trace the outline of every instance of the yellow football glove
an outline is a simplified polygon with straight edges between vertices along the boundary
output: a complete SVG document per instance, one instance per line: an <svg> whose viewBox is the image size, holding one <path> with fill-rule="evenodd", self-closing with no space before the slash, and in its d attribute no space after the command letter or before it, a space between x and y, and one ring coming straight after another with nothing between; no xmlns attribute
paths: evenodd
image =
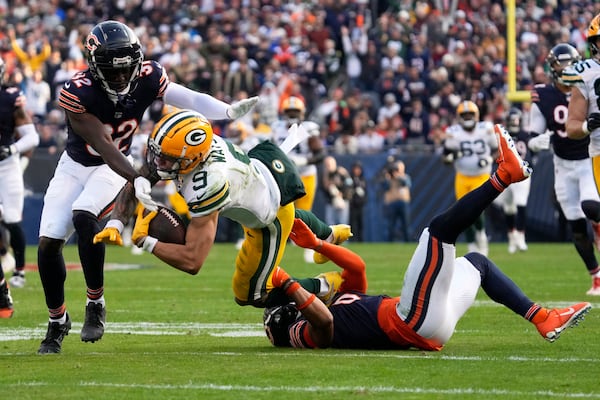
<svg viewBox="0 0 600 400"><path fill-rule="evenodd" d="M143 215L144 211L144 207L139 207L135 224L132 234L132 240L138 247L142 245L145 239L148 235L149 224L153 218L157 215L157 211L150 212L145 216Z"/></svg>
<svg viewBox="0 0 600 400"><path fill-rule="evenodd" d="M123 228L123 224L117 220L110 220L106 225L104 229L95 235L93 239L93 243L95 244L103 242L103 243L122 246L123 242L120 232Z"/></svg>

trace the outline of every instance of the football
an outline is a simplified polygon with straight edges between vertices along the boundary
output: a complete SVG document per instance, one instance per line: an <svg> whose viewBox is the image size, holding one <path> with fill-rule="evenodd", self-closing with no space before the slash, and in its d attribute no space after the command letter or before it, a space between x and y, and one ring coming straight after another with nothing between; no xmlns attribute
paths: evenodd
<svg viewBox="0 0 600 400"><path fill-rule="evenodd" d="M185 244L186 225L180 216L174 211L166 207L159 206L157 215L152 219L149 225L148 234L162 242L168 243ZM147 214L147 209L143 214Z"/></svg>

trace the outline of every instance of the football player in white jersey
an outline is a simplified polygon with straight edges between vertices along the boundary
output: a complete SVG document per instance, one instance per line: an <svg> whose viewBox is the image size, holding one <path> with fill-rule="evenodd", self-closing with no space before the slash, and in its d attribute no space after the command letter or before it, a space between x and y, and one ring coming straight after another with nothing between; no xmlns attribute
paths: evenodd
<svg viewBox="0 0 600 400"><path fill-rule="evenodd" d="M206 260L215 239L219 215L240 223L244 227L245 238L235 261L235 270L232 282L235 300L239 305L270 306L281 301L287 302L284 293L273 292L271 276L276 266L280 264L295 217L294 201L304 195L304 187L295 166L280 148L271 141L264 141L245 153L238 146L214 134L211 124L202 114L189 110L178 110L163 117L156 125L148 141L147 165L150 181L171 179L176 182L179 192L186 200L191 217L186 234L186 243L182 245L162 242L148 234L148 225L156 212L144 216L139 210L132 238L136 244L173 267L193 275L198 273ZM108 222L105 229L96 235L93 241L119 244L123 223L132 212L135 205L134 187L127 184L117 200L112 220ZM337 272L325 277L310 278L302 281L303 286L328 302L341 283L341 275ZM308 224L318 237L326 240L332 233L331 228L314 217Z"/></svg>
<svg viewBox="0 0 600 400"><path fill-rule="evenodd" d="M456 199L460 199L467 193L476 188L489 179L492 169L492 162L498 147L492 122L486 121L479 121L479 109L473 101L462 101L457 108L457 117L458 123L450 126L445 130L446 137L444 143L444 162L453 164L456 172L455 179L455 191ZM485 225L484 215L482 213L480 217L470 228L465 231L469 251L475 251L485 255L488 255L488 240Z"/></svg>
<svg viewBox="0 0 600 400"><path fill-rule="evenodd" d="M294 123L301 124L311 135L307 141L303 141L288 153L288 157L292 160L297 167L306 191L306 195L295 202L295 208L302 210L311 211L313 206L316 190L318 185L317 170L317 165L325 158L325 149L320 139L319 126L315 122L305 120L306 107L304 102L301 98L294 96L290 96L282 101L281 105L280 118L272 124L272 136L273 140L276 144L280 144L288 137L288 130ZM306 262L313 262L322 263L328 261L325 257L309 249L305 249L304 257Z"/></svg>
<svg viewBox="0 0 600 400"><path fill-rule="evenodd" d="M0 318L7 318L13 315L13 304L10 292L9 286L22 287L25 282L24 274L26 246L25 233L22 226L22 219L24 203L24 193L23 170L19 155L33 149L39 144L39 136L31 119L25 110L25 97L18 87L5 84L4 79L6 65L0 57L0 222L9 234L11 243L6 242L6 237L0 239L5 246L10 245L13 251L16 270L9 284L5 278L3 268L2 262L6 263L9 259L8 252L2 255L0 265Z"/></svg>
<svg viewBox="0 0 600 400"><path fill-rule="evenodd" d="M526 210L530 189L530 180L524 180L510 186L498 196L494 203L499 205L502 209L504 213L507 228L508 246L508 251L511 255L517 251L527 251L528 247L526 241L525 235L526 221ZM528 150L527 143L529 139L529 134L522 129L522 112L519 108L512 107L507 114L506 123L506 127L514 142L517 151L523 160L528 160Z"/></svg>
<svg viewBox="0 0 600 400"><path fill-rule="evenodd" d="M596 228L594 217L598 217L597 211L599 196L596 188L588 149L590 140L589 136L579 139L573 139L567 136L566 124L570 113L569 102L575 89L564 81L573 78L577 79L578 73L573 69L569 70L569 66L574 65L582 59L576 48L567 43L559 43L551 49L546 59L553 83L536 85L531 93L532 103L530 114L530 139L527 146L534 152L542 151L552 147L553 153L555 195L572 233L572 241L592 280L592 287L587 291L587 295L600 295L600 269L594 250L594 239L589 230L589 219Z"/></svg>

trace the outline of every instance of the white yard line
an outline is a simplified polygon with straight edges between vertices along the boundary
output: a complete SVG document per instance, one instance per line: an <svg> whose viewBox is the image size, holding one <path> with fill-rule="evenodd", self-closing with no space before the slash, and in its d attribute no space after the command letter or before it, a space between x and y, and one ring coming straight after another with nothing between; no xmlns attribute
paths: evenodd
<svg viewBox="0 0 600 400"><path fill-rule="evenodd" d="M437 389L429 387L417 387L373 386L312 386L308 387L286 386L268 386L226 385L206 383L202 384L169 385L155 384L122 384L82 381L77 386L84 387L118 388L172 391L179 391L183 390L196 391L237 392L247 393L251 392L270 393L274 392L293 393L338 393L342 392L355 393L379 393L433 395L461 396L470 395L494 396L502 397L509 396L513 397L534 396L541 398L569 398L600 399L600 394L592 393L559 392L551 391L518 391L503 389L491 389L461 388ZM44 386L51 386L55 384L36 381L32 382L19 381L18 383L6 385L9 387L14 386L22 387L27 386L37 387Z"/></svg>

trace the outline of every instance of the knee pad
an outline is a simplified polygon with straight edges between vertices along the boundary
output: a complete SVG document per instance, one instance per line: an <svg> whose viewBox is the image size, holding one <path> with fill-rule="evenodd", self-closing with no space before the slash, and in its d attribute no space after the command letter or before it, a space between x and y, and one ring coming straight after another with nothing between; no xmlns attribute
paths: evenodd
<svg viewBox="0 0 600 400"><path fill-rule="evenodd" d="M64 243L64 240L50 238L46 237L40 237L38 248L38 252L44 254L61 254Z"/></svg>
<svg viewBox="0 0 600 400"><path fill-rule="evenodd" d="M85 211L74 211L73 214L72 221L76 232L80 235L90 229L90 227L94 227L93 230L96 231L98 230L98 218L89 212Z"/></svg>
<svg viewBox="0 0 600 400"><path fill-rule="evenodd" d="M581 206L582 210L587 218L595 222L600 221L600 202L595 201L591 200L585 200L581 202Z"/></svg>

